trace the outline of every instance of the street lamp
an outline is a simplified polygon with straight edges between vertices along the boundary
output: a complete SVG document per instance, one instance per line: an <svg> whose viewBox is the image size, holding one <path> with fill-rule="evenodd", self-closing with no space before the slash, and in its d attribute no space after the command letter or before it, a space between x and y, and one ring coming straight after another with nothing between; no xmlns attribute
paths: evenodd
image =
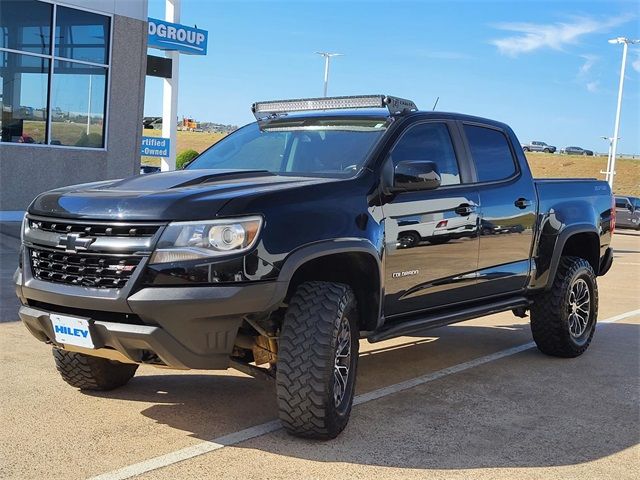
<svg viewBox="0 0 640 480"><path fill-rule="evenodd" d="M605 180L607 180L608 182L609 173L611 166L611 155L612 149L613 137L605 136L601 136L600 138L608 142L608 148L607 167L605 171L601 170L600 173L605 174ZM617 138L620 139L620 137Z"/></svg>
<svg viewBox="0 0 640 480"><path fill-rule="evenodd" d="M619 130L621 107L623 93L624 79L626 64L627 53L629 44L636 44L640 43L640 40L631 40L624 37L618 37L607 41L611 44L623 44L623 53L620 77L618 97L613 139L609 164L607 170L607 179L612 191L613 189L613 185L618 138Z"/></svg>
<svg viewBox="0 0 640 480"><path fill-rule="evenodd" d="M330 57L340 56L344 55L340 53L324 52L314 52L323 57L324 57L325 61L324 80L324 92L323 96L327 98L328 83L329 71Z"/></svg>

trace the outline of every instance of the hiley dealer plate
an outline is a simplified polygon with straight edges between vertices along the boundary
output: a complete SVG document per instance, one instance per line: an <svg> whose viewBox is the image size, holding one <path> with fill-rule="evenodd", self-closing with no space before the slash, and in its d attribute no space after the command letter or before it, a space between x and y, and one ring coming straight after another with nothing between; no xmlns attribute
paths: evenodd
<svg viewBox="0 0 640 480"><path fill-rule="evenodd" d="M78 346L91 349L95 348L91 336L89 328L89 324L87 320L79 318L55 314L50 314L50 319L52 323L56 341L60 343Z"/></svg>

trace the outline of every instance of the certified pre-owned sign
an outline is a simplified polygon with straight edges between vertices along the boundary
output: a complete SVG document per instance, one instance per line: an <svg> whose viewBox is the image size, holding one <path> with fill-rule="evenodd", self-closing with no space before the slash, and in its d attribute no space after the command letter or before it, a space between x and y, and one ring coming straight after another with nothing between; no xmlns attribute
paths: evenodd
<svg viewBox="0 0 640 480"><path fill-rule="evenodd" d="M143 156L162 157L168 157L170 148L170 139L168 138L142 136L141 150L140 154Z"/></svg>
<svg viewBox="0 0 640 480"><path fill-rule="evenodd" d="M178 51L182 53L201 55L206 55L207 49L208 32L196 28L152 18L148 18L148 46L159 49Z"/></svg>

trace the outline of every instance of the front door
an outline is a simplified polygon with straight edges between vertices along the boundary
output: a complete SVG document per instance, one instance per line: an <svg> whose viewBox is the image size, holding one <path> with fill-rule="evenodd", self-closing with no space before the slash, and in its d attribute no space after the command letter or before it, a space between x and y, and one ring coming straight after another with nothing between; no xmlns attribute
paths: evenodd
<svg viewBox="0 0 640 480"><path fill-rule="evenodd" d="M391 151L389 160L395 165L405 160L423 160L436 162L441 178L441 186L435 190L398 193L383 206L385 233L385 314L388 320L398 315L471 299L476 281L475 274L477 267L479 240L478 194L475 187L465 184L465 169L460 170L457 152L458 138L455 123L430 121L414 124L405 131Z"/></svg>

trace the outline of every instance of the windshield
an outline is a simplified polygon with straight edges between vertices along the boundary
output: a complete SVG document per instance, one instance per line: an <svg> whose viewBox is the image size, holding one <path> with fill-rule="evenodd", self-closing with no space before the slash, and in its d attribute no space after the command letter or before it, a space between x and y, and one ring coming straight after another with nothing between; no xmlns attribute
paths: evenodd
<svg viewBox="0 0 640 480"><path fill-rule="evenodd" d="M388 126L386 119L350 118L314 118L310 119L278 119L247 125L221 140L200 155L187 169L198 169L267 170L277 174L340 177L349 177L355 175L364 165L369 153Z"/></svg>

